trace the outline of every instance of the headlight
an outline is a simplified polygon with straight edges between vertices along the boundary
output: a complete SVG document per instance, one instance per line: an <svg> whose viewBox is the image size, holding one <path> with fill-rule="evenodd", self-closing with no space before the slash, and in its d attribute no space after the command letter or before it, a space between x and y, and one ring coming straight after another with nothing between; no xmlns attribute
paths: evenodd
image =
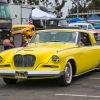
<svg viewBox="0 0 100 100"><path fill-rule="evenodd" d="M0 57L0 62L3 60L1 56Z"/></svg>
<svg viewBox="0 0 100 100"><path fill-rule="evenodd" d="M25 37L24 35L23 40L26 40L26 36Z"/></svg>
<svg viewBox="0 0 100 100"><path fill-rule="evenodd" d="M59 61L59 57L55 55L54 56L53 54L52 59L54 62L58 62Z"/></svg>
<svg viewBox="0 0 100 100"><path fill-rule="evenodd" d="M13 39L14 38L10 37L10 40L13 41Z"/></svg>

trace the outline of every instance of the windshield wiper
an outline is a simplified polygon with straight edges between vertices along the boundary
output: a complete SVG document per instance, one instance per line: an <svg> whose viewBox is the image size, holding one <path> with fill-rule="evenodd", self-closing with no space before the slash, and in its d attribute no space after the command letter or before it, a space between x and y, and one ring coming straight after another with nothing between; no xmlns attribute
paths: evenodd
<svg viewBox="0 0 100 100"><path fill-rule="evenodd" d="M59 40L51 40L53 41L49 41L52 42L62 42Z"/></svg>
<svg viewBox="0 0 100 100"><path fill-rule="evenodd" d="M0 17L0 19L6 19L7 20L12 18L10 18Z"/></svg>
<svg viewBox="0 0 100 100"><path fill-rule="evenodd" d="M0 17L0 19L4 19L6 18Z"/></svg>

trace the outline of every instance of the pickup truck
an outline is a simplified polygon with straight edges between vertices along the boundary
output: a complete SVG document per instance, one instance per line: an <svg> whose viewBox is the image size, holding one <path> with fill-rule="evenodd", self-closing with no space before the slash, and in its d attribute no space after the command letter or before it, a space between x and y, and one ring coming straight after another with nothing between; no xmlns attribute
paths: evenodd
<svg viewBox="0 0 100 100"><path fill-rule="evenodd" d="M2 44L4 39L9 39L11 35L11 32L10 32L12 25L12 20L9 8L9 4L8 4L7 0L0 0L0 44Z"/></svg>
<svg viewBox="0 0 100 100"><path fill-rule="evenodd" d="M16 80L23 79L27 80L36 79L57 78L59 84L65 86L70 85L72 81L72 77L76 77L86 73L97 69L99 72L100 68L100 46L98 45L96 45L96 41L92 33L90 32L85 30L79 29L46 29L48 30L44 30L36 31L36 32L31 39L26 47L23 47L6 50L0 53L0 75L3 79L6 84L14 84L18 81Z"/></svg>

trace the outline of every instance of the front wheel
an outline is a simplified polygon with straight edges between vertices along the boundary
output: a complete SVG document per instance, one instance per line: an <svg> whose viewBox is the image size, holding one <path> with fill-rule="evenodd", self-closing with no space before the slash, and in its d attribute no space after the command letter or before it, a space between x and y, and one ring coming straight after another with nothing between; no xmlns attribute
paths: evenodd
<svg viewBox="0 0 100 100"><path fill-rule="evenodd" d="M3 78L3 81L7 84L15 84L17 81L17 79L5 78Z"/></svg>
<svg viewBox="0 0 100 100"><path fill-rule="evenodd" d="M66 86L71 84L72 78L72 66L70 62L67 62L66 66L65 67L65 74L61 76L58 80L59 84L63 86Z"/></svg>

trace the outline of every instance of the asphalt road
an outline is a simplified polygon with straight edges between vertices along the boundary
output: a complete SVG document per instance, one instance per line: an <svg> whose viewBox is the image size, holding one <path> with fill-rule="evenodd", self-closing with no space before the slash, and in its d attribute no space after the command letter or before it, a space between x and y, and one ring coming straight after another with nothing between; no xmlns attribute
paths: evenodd
<svg viewBox="0 0 100 100"><path fill-rule="evenodd" d="M100 72L92 71L94 72L91 72L76 78L73 78L72 84L68 86L64 87L59 86L57 82L57 80L49 80L51 79L43 80L20 80L14 85L7 85L4 83L2 78L0 78L0 100L100 100ZM3 50L3 46L0 46L0 51L2 51Z"/></svg>
<svg viewBox="0 0 100 100"><path fill-rule="evenodd" d="M100 100L100 72L91 72L85 75L80 77L74 78L71 85L70 86L62 87L58 85L57 80L27 80L28 81L20 80L16 83L18 84L12 85L6 85L3 81L1 77L0 80L0 100Z"/></svg>

